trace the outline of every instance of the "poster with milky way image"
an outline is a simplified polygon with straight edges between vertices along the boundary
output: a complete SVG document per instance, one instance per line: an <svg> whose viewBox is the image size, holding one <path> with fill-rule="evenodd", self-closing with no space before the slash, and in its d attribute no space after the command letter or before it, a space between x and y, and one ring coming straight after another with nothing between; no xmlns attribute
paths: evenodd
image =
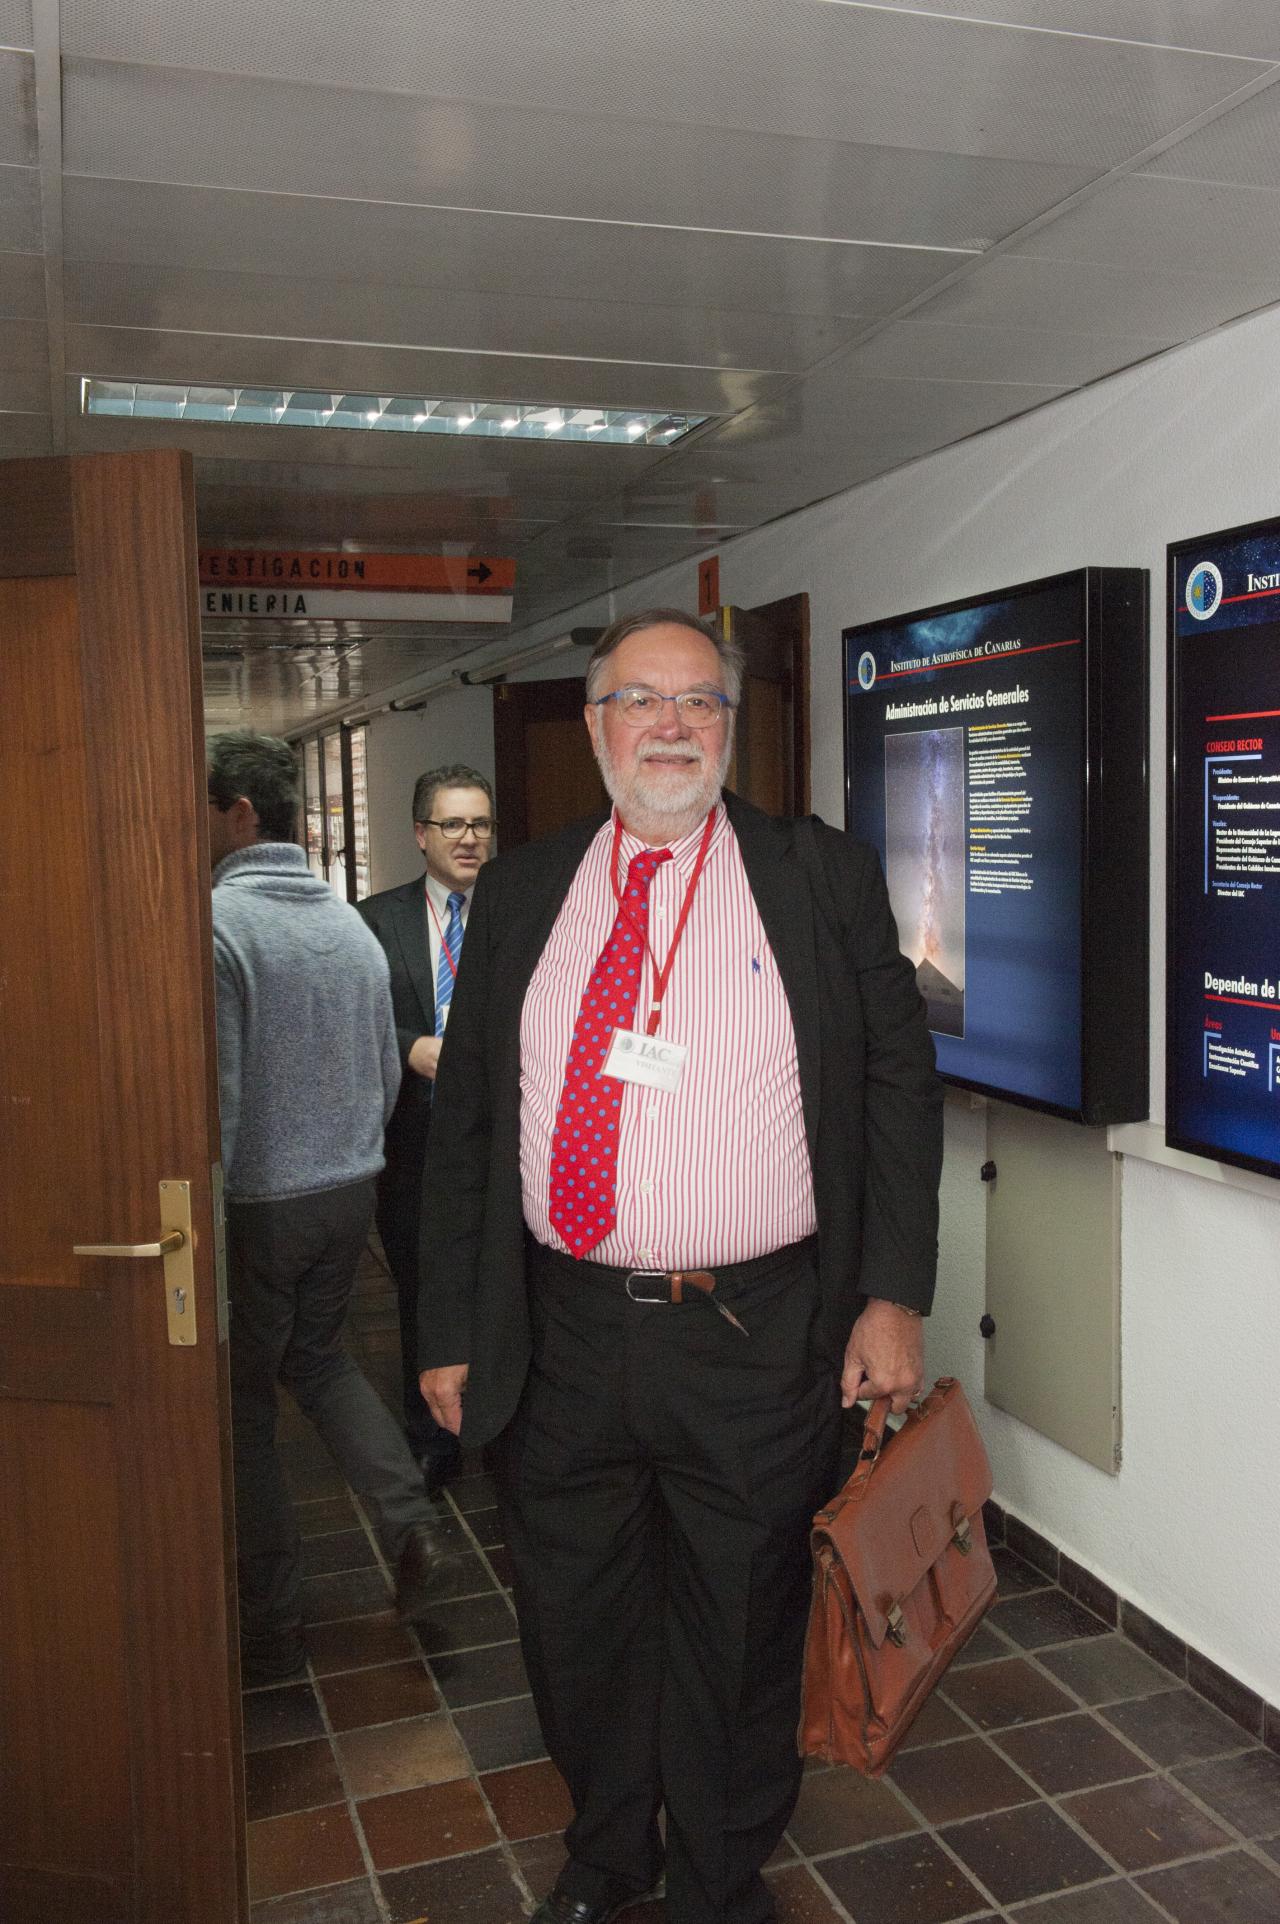
<svg viewBox="0 0 1280 1924"><path fill-rule="evenodd" d="M917 983L926 1003L931 1031L962 1038L965 1031L965 867L964 729L957 727L886 736L885 743L886 878L903 951L916 966Z"/></svg>

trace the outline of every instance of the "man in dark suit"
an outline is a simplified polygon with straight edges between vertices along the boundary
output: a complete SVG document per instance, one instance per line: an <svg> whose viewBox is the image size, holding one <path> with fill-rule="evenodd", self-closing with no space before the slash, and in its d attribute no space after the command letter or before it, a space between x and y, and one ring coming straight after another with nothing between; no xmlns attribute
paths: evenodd
<svg viewBox="0 0 1280 1924"><path fill-rule="evenodd" d="M930 1309L935 1266L942 1104L924 1012L873 851L815 821L772 820L722 790L742 669L738 654L679 611L651 610L606 629L588 665L586 719L614 812L496 861L479 882L437 1095L437 1139L426 1175L422 1389L443 1427L496 1447L525 1657L548 1749L573 1796L567 1863L533 1924L604 1924L652 1885L664 1862L657 1815L665 1807L666 1914L672 1924L765 1924L777 1914L761 1869L781 1837L801 1782L795 1740L808 1584L807 1524L834 1487L840 1404L882 1393L900 1410L923 1386L922 1316Z"/></svg>
<svg viewBox="0 0 1280 1924"><path fill-rule="evenodd" d="M366 898L357 908L387 954L402 1075L399 1097L385 1135L386 1166L378 1180L376 1222L399 1297L405 1425L410 1442L431 1494L455 1471L460 1453L457 1438L434 1422L420 1393L416 1353L423 1170L431 1121L434 1081L475 880L493 850L493 796L488 779L471 767L454 764L427 771L415 783L412 807L414 834L425 862L425 876Z"/></svg>

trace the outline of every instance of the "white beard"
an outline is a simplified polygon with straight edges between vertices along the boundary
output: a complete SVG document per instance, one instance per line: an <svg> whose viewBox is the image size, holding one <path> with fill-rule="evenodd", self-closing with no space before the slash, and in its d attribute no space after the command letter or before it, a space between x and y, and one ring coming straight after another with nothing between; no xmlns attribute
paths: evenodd
<svg viewBox="0 0 1280 1924"><path fill-rule="evenodd" d="M706 751L696 738L677 743L651 743L640 760L624 773L613 764L602 729L595 753L604 784L626 828L644 842L662 846L691 832L718 802L732 751L731 730L715 763L708 761ZM688 772L675 779L647 774L646 764L658 760L685 764Z"/></svg>

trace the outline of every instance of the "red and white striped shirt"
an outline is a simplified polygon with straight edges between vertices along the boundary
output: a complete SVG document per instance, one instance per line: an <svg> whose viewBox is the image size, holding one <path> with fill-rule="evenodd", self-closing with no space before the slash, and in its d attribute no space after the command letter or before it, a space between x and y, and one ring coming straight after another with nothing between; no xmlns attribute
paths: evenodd
<svg viewBox="0 0 1280 1924"><path fill-rule="evenodd" d="M626 1268L665 1269L712 1267L769 1253L812 1234L817 1229L812 1178L804 1127L794 1027L783 985L750 889L739 845L721 805L663 1003L659 1034L689 1047L679 1091L666 1093L622 1082L615 1229L590 1254L590 1260ZM601 827L583 858L526 993L521 1020L521 1167L525 1221L539 1242L561 1251L566 1247L549 1220L549 1186L554 1124L573 1029L588 979L613 927L618 905L608 876L615 828L612 819ZM661 965L667 954L702 840L701 823L657 870L650 891L649 946ZM643 1028L650 1002L653 962L645 956L635 1024ZM619 856L619 882L644 844L624 831Z"/></svg>

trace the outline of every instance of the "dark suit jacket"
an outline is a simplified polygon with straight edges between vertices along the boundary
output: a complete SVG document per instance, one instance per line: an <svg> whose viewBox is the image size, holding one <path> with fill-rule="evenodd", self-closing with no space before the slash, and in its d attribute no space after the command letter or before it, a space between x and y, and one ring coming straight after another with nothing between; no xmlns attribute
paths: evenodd
<svg viewBox="0 0 1280 1924"><path fill-rule="evenodd" d="M913 968L901 955L879 861L872 849L818 822L770 818L732 795L725 798L754 896L787 992L796 1035L803 1110L815 1185L824 1349L837 1370L863 1292L927 1312L935 1275L942 1092ZM423 1205L435 1232L423 1254L419 1367L470 1364L462 1440L480 1445L506 1427L521 1393L531 1350L519 1153L521 1011L529 980L601 816L485 864L474 895L436 1092L437 1135L426 1173Z"/></svg>
<svg viewBox="0 0 1280 1924"><path fill-rule="evenodd" d="M435 1006L423 877L366 898L356 907L385 950L390 968L393 1008L403 1076L396 1106L386 1130L385 1147L387 1165L382 1189L419 1189L432 1113L432 1082L408 1068L408 1053L418 1036L435 1034Z"/></svg>

